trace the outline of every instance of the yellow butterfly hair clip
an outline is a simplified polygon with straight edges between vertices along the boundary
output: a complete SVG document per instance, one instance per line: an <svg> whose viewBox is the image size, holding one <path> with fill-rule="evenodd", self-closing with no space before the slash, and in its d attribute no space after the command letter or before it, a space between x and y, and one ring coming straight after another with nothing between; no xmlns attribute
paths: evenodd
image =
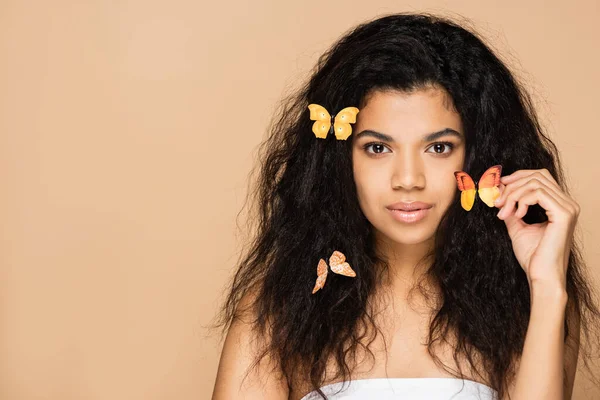
<svg viewBox="0 0 600 400"><path fill-rule="evenodd" d="M328 133L335 133L336 139L339 140L345 140L351 135L352 131L351 123L355 123L359 109L355 107L347 107L339 111L333 118L330 114L323 106L316 104L309 104L308 107L310 111L310 119L315 121L312 127L313 132L317 138L325 139Z"/></svg>
<svg viewBox="0 0 600 400"><path fill-rule="evenodd" d="M341 252L336 250L334 251L329 259L329 264L331 269L334 273L350 277L355 277L356 273L346 261L345 255ZM322 289L325 283L327 277L328 271L328 266L324 259L320 259L318 264L317 271L318 276L315 285L313 289L312 294L316 293L320 289Z"/></svg>

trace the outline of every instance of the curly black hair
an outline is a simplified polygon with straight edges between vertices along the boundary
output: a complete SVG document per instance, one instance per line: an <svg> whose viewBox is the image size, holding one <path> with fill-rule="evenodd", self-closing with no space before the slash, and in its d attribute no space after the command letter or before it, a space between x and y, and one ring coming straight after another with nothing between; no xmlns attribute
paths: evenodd
<svg viewBox="0 0 600 400"><path fill-rule="evenodd" d="M479 177L490 165L501 164L505 175L520 169L547 169L567 194L565 179L556 145L545 134L528 93L489 46L477 34L450 19L426 13L401 13L382 16L354 27L321 56L309 80L292 95L283 100L269 128L270 133L259 149L260 167L255 189L248 192L256 212L249 227L256 234L241 258L218 318L224 332L241 313L240 300L253 294L248 310L252 309L254 331L268 339L254 366L267 354L275 360L290 389L298 379L307 382L325 398L321 388L329 360L334 360L338 377L346 380L352 375L348 360L360 348L367 350L379 331L375 323L373 295L381 283L388 262L374 251L373 228L359 207L351 160L352 139L316 139L312 133L307 104L317 103L334 113L349 105L361 108L369 94L377 90L410 91L435 85L448 92L462 121L466 137L464 170ZM460 191L442 218L435 235L434 259L427 274L437 282L443 296L430 326L429 345L456 331L455 361L460 354L472 363L477 354L483 356L483 367L490 383L502 399L515 372L514 362L522 352L530 314L530 293L527 277L514 255L504 222L483 207L474 207L466 216L460 205ZM600 313L576 237L571 249L567 279L567 292L571 306L576 310L584 338L581 350L587 368L598 340L593 326L600 320ZM356 280L330 275L325 289L312 296L318 260L341 248L357 274ZM531 206L523 220L529 224L548 220L542 207ZM565 341L569 336L569 321L565 319Z"/></svg>

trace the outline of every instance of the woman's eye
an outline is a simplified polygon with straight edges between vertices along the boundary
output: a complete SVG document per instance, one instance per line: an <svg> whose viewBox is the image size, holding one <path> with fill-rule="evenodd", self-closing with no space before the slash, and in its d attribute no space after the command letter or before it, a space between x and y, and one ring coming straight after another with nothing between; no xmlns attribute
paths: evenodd
<svg viewBox="0 0 600 400"><path fill-rule="evenodd" d="M452 143L448 142L441 142L437 143L434 143L430 148L430 149L434 149L434 153L439 154L445 154L450 153L454 146ZM449 151L445 152L444 149L449 149Z"/></svg>
<svg viewBox="0 0 600 400"><path fill-rule="evenodd" d="M374 151L373 152L367 151L367 153L375 154L379 154L383 152L383 149L386 149L385 145L381 143L369 143L365 145L364 148L366 150L369 148L373 148Z"/></svg>

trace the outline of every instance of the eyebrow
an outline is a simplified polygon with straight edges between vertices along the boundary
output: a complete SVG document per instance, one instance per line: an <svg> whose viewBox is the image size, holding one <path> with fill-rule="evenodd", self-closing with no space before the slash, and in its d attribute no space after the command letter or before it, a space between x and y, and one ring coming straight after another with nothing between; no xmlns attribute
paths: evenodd
<svg viewBox="0 0 600 400"><path fill-rule="evenodd" d="M451 128L445 128L445 129L425 135L422 140L423 142L427 142L435 140L445 136L453 136L463 140L463 135L457 131ZM371 130L364 130L356 135L356 140L362 137L372 137L387 142L394 143L395 141L392 136Z"/></svg>

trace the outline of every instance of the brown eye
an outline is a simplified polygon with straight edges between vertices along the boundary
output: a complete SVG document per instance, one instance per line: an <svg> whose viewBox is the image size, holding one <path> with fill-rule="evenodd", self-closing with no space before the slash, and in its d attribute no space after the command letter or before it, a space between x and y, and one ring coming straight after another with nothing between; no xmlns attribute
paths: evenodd
<svg viewBox="0 0 600 400"><path fill-rule="evenodd" d="M374 154L380 154L387 148L384 144L380 143L369 143L364 146L365 151L366 150L370 148L373 148L373 152L369 151L367 151L367 153Z"/></svg>
<svg viewBox="0 0 600 400"><path fill-rule="evenodd" d="M448 142L440 142L438 143L434 143L430 148L430 149L434 149L434 153L439 154L449 154L452 150L454 146L452 143ZM448 151L444 151L444 150L448 149Z"/></svg>

